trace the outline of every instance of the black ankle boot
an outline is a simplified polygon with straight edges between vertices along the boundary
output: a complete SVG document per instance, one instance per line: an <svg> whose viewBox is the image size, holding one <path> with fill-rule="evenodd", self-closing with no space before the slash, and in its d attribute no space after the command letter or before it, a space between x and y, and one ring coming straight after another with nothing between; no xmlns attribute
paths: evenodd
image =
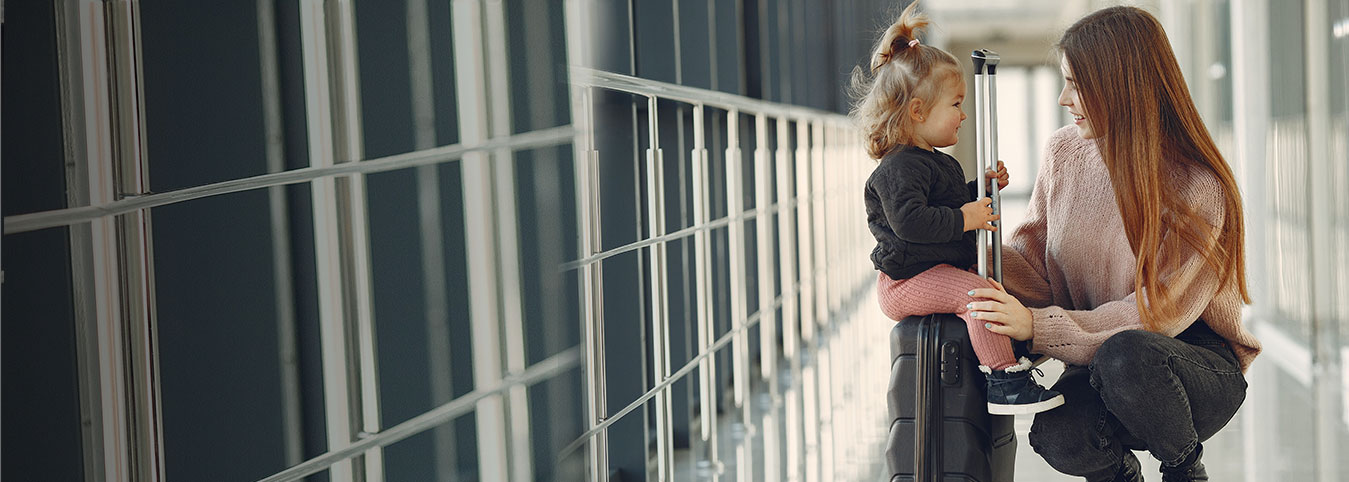
<svg viewBox="0 0 1349 482"><path fill-rule="evenodd" d="M1163 482L1175 482L1208 481L1209 479L1204 466L1201 461L1202 453L1202 445L1197 445L1192 452L1185 460L1176 466L1172 466L1165 464L1161 464L1161 472L1163 476Z"/></svg>
<svg viewBox="0 0 1349 482"><path fill-rule="evenodd" d="M1119 470L1114 479L1115 482L1145 482L1141 474L1140 462L1132 452L1126 450L1125 455Z"/></svg>

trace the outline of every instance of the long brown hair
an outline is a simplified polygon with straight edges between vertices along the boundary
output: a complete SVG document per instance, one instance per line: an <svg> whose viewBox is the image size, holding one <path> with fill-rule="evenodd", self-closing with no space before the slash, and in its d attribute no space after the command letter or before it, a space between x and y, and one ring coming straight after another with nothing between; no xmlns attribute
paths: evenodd
<svg viewBox="0 0 1349 482"><path fill-rule="evenodd" d="M1204 125L1193 102L1162 26L1150 13L1134 7L1111 7L1092 13L1071 26L1060 39L1059 47L1070 67L1110 177L1129 243L1138 261L1135 280L1138 308L1145 328L1157 331L1162 321L1178 316L1174 293L1162 283L1163 253L1180 248L1180 239L1202 255L1207 265L1220 274L1221 288L1235 282L1245 303L1251 303L1245 279L1243 209L1235 178ZM1174 193L1176 187L1167 182L1173 171L1182 168L1213 174L1221 189L1224 209L1220 227L1214 227Z"/></svg>
<svg viewBox="0 0 1349 482"><path fill-rule="evenodd" d="M916 12L918 1L913 1L880 36L871 56L869 69L855 68L852 74L851 93L855 100L850 115L866 137L866 150L872 158L879 159L896 146L903 144L912 144L913 122L909 115L909 105L915 98L922 101L924 114L934 107L944 81L960 81L961 72L958 61L948 53L940 49L920 44L909 45L930 22L926 16Z"/></svg>

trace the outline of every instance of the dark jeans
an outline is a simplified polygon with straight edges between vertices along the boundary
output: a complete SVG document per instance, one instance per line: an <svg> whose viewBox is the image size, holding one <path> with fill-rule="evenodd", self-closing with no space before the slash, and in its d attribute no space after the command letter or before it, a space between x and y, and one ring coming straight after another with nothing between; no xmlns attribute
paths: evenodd
<svg viewBox="0 0 1349 482"><path fill-rule="evenodd" d="M1148 450L1160 461L1173 464L1183 461L1201 441L1209 439L1231 419L1244 400L1247 386L1234 351L1200 319L1175 338L1139 330L1123 331L1102 343L1089 367L1069 366L1053 388L1065 396L1065 405L1036 415L1029 437L1030 445L1057 471L1094 480L1109 480L1129 450Z"/></svg>

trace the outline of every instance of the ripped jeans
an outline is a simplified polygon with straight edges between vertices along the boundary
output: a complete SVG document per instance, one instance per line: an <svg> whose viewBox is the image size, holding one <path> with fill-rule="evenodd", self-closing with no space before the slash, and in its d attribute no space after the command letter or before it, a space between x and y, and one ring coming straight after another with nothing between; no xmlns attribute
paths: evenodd
<svg viewBox="0 0 1349 482"><path fill-rule="evenodd" d="M1102 343L1089 367L1069 366L1052 388L1065 396L1065 405L1036 415L1028 438L1032 447L1057 471L1094 480L1110 480L1124 458L1133 456L1128 450L1146 450L1163 463L1177 463L1228 423L1245 399L1247 385L1236 356L1225 340L1216 334L1200 319L1175 338L1140 330L1122 331Z"/></svg>

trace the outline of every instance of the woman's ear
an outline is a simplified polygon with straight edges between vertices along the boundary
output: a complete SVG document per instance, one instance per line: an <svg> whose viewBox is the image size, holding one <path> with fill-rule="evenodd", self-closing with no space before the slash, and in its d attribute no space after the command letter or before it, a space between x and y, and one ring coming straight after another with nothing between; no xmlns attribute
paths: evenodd
<svg viewBox="0 0 1349 482"><path fill-rule="evenodd" d="M923 100L919 98L914 98L910 100L908 107L910 117L913 122L920 123L924 121L924 109Z"/></svg>

